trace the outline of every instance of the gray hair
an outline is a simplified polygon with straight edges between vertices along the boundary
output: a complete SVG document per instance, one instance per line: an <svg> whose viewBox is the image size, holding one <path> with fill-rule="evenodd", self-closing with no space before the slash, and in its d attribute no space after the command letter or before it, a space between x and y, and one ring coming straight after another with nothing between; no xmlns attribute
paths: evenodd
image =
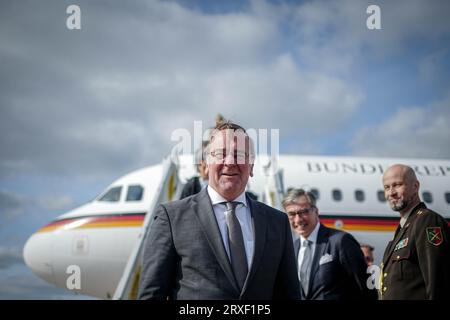
<svg viewBox="0 0 450 320"><path fill-rule="evenodd" d="M288 205L297 203L298 199L301 197L305 197L309 203L312 207L316 207L316 198L314 194L312 192L306 191L302 189L293 188L289 190L285 196L282 201L283 208L286 208Z"/></svg>

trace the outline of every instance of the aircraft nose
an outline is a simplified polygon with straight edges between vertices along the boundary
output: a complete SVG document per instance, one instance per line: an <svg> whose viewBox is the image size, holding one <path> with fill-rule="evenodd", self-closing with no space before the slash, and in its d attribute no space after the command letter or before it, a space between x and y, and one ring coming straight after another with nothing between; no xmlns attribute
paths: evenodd
<svg viewBox="0 0 450 320"><path fill-rule="evenodd" d="M23 250L23 254L24 260L27 266L38 276L48 282L55 284L55 280L52 266L51 243L49 238L48 240L48 234L44 234L36 233L31 236L27 241L25 245Z"/></svg>

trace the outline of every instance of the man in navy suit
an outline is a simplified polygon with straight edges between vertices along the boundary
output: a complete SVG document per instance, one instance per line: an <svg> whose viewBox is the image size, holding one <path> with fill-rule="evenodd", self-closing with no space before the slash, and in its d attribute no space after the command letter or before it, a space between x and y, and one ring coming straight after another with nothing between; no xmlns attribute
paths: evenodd
<svg viewBox="0 0 450 320"><path fill-rule="evenodd" d="M366 284L368 276L366 272L367 266L359 244L349 233L325 227L319 221L319 212L314 194L300 189L291 189L283 200L283 206L289 218L292 229L299 236L294 242L294 249L297 259L297 270L300 283L302 299L311 300L378 299L376 290L369 290Z"/></svg>

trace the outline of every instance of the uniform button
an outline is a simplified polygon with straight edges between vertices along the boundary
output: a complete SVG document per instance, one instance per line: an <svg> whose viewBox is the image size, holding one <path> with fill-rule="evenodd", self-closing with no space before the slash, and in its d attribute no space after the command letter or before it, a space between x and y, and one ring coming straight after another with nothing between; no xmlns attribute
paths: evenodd
<svg viewBox="0 0 450 320"><path fill-rule="evenodd" d="M397 260L400 259L400 256L397 256L396 258Z"/></svg>
<svg viewBox="0 0 450 320"><path fill-rule="evenodd" d="M387 287L383 287L383 291L384 293L387 289Z"/></svg>
<svg viewBox="0 0 450 320"><path fill-rule="evenodd" d="M385 274L382 276L387 277L387 273L383 273Z"/></svg>

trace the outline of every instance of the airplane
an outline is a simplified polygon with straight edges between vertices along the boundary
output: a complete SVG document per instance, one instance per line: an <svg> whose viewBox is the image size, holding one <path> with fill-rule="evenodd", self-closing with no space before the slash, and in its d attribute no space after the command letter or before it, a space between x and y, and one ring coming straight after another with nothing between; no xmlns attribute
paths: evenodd
<svg viewBox="0 0 450 320"><path fill-rule="evenodd" d="M128 174L116 180L91 202L65 213L38 230L26 242L23 253L26 264L36 275L50 283L77 293L104 299L136 298L139 275L139 256L153 209L161 202L177 199L186 180L195 174L192 155L183 155L174 160L168 157L160 164L146 167ZM291 187L308 189L317 195L320 221L327 226L348 231L361 243L367 243L375 248L375 264L380 263L382 255L399 222L399 214L391 210L385 199L382 184L382 175L385 169L395 163L409 164L415 171L420 182L420 196L429 208L441 214L450 222L450 160L428 159L280 155L276 157L260 155L255 162L254 175L249 181L247 189L257 195L259 200L280 209L283 193ZM73 265L79 269L79 286L70 286L70 278L73 274Z"/></svg>

